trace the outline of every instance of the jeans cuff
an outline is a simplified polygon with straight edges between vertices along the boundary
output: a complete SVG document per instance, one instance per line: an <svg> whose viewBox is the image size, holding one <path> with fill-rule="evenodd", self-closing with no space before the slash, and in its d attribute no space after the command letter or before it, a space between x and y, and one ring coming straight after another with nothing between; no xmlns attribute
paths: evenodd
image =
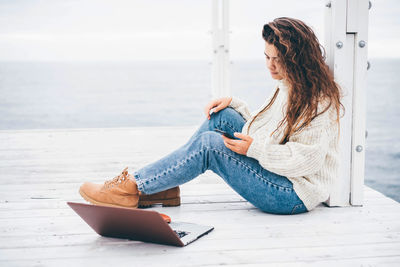
<svg viewBox="0 0 400 267"><path fill-rule="evenodd" d="M138 189L140 192L145 193L146 189L145 191L145 184L141 177L140 176L137 172L134 172L133 175L135 179Z"/></svg>

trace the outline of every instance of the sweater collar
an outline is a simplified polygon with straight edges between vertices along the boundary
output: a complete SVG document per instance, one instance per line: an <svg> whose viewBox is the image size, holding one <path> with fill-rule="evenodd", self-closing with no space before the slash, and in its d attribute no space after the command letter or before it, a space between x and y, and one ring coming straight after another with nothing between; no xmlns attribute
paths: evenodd
<svg viewBox="0 0 400 267"><path fill-rule="evenodd" d="M282 79L280 80L278 80L278 86L280 90L287 93L288 92L288 88L289 88L286 80Z"/></svg>

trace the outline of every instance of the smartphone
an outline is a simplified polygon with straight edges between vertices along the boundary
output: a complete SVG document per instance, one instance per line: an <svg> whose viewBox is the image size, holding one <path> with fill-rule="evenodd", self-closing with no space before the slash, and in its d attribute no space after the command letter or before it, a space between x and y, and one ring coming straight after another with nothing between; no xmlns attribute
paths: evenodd
<svg viewBox="0 0 400 267"><path fill-rule="evenodd" d="M217 132L218 132L231 139L235 139L235 137L234 137L228 133L224 131L217 129L213 129Z"/></svg>

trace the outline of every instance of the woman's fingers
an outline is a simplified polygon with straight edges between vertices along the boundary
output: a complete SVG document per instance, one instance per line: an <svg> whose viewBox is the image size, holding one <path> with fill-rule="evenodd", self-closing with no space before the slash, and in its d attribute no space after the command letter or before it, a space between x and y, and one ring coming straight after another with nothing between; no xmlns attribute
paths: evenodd
<svg viewBox="0 0 400 267"><path fill-rule="evenodd" d="M235 132L234 135L234 136L243 140L248 140L250 136L243 134L239 132Z"/></svg>
<svg viewBox="0 0 400 267"><path fill-rule="evenodd" d="M230 140L230 139L222 135L221 135L224 141L225 146L230 149L233 150L233 144L232 146L229 140Z"/></svg>
<svg viewBox="0 0 400 267"><path fill-rule="evenodd" d="M211 101L205 108L204 111L207 118L210 119L210 113L211 109L215 108L214 110L213 112L216 112L220 111L216 109L218 108L219 104L220 104L218 100L213 100L215 101ZM218 107L216 108L214 107Z"/></svg>
<svg viewBox="0 0 400 267"><path fill-rule="evenodd" d="M226 98L221 98L213 100L207 104L205 108L204 107L204 112L207 118L210 119L210 113L213 108L213 113L216 113L225 108L229 105L232 99L232 97L224 97Z"/></svg>
<svg viewBox="0 0 400 267"><path fill-rule="evenodd" d="M251 144L253 140L251 137L246 135L240 134L241 137L245 137L247 138L246 140L242 139L241 140L233 139L228 138L222 135L221 135L224 141L225 146L231 150L237 153L244 155L246 155L249 147ZM238 137L237 133L235 133L235 136Z"/></svg>
<svg viewBox="0 0 400 267"><path fill-rule="evenodd" d="M218 105L218 106L215 107L214 112L216 113L220 111L221 109L222 111L222 106L220 102Z"/></svg>
<svg viewBox="0 0 400 267"><path fill-rule="evenodd" d="M209 104L204 108L204 112L207 118L210 119L210 111L212 108L211 103Z"/></svg>
<svg viewBox="0 0 400 267"><path fill-rule="evenodd" d="M221 135L223 138L224 142L232 146L236 146L237 144L237 142L238 140L231 139L223 135Z"/></svg>
<svg viewBox="0 0 400 267"><path fill-rule="evenodd" d="M222 135L223 139L224 139L224 143L226 147L234 152L241 154L242 154L241 150L242 150L240 142L242 140L234 140L226 137Z"/></svg>

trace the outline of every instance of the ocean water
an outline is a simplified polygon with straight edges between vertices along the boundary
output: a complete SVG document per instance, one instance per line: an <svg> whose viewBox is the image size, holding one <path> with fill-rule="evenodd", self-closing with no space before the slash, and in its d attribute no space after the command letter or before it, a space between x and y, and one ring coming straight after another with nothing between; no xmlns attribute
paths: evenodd
<svg viewBox="0 0 400 267"><path fill-rule="evenodd" d="M182 62L0 62L0 130L13 129L87 128L96 127L174 126L190 126L200 124L204 119L203 108L211 98L211 65L206 61L186 61ZM400 110L398 106L400 99L400 59L371 59L371 68L368 73L367 100L367 125L368 135L366 149L366 160L365 183L375 189L400 202L400 145L398 141L400 134ZM245 100L252 110L257 109L274 88L275 82L268 76L263 59L259 61L232 61L232 94Z"/></svg>

